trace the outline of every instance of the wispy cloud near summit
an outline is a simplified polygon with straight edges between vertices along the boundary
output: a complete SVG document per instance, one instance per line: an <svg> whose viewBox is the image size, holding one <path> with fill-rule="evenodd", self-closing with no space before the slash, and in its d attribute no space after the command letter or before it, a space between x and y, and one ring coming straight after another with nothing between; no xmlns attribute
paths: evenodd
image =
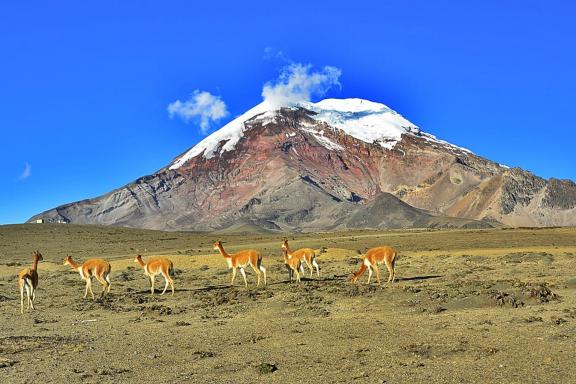
<svg viewBox="0 0 576 384"><path fill-rule="evenodd" d="M310 64L306 65L299 63L295 63L287 66L283 69L278 79L274 82L269 82L265 84L262 91L262 95L265 101L274 106L279 106L296 103L302 101L308 101L314 96L322 96L331 88L335 86L340 87L339 79L342 73L340 69L332 66L325 66L321 69L317 71L313 70Z"/></svg>
<svg viewBox="0 0 576 384"><path fill-rule="evenodd" d="M207 133L212 122L216 122L228 115L227 107L224 101L218 96L213 95L209 92L205 91L195 90L189 99L185 101L176 100L175 102L169 104L167 108L171 118L177 116L188 122L195 119L199 119L199 125L203 134Z"/></svg>

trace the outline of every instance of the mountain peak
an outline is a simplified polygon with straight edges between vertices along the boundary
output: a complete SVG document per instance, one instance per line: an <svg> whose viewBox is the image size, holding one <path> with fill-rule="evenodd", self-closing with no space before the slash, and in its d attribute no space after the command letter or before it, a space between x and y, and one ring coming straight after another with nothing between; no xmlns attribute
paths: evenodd
<svg viewBox="0 0 576 384"><path fill-rule="evenodd" d="M329 110L352 113L357 112L380 112L384 111L391 112L390 108L383 104L371 101L365 99L355 98L338 99L334 98L328 98L315 103L309 103L318 108L325 110Z"/></svg>
<svg viewBox="0 0 576 384"><path fill-rule="evenodd" d="M339 129L351 136L368 143L378 142L381 146L391 150L400 139L403 134L420 134L420 129L415 125L390 108L383 104L359 98L337 99L323 99L317 103L303 102L282 106L273 105L264 101L231 121L205 138L173 162L168 168L172 170L178 169L191 159L201 154L204 158L209 159L217 155L216 150L219 149L219 154L234 149L238 141L242 138L247 127L245 123L252 119L272 119L283 108L302 108L313 112L310 117L319 122L323 122L335 129ZM314 136L322 136L322 132L317 131ZM314 129L310 127L305 128L309 131ZM335 150L339 148L336 146L330 147ZM225 145L219 146L223 141Z"/></svg>

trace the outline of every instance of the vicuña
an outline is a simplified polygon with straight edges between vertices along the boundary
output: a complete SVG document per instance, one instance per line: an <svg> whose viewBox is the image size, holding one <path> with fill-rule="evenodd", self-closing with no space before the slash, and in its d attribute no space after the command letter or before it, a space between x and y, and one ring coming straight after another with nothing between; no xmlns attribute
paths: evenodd
<svg viewBox="0 0 576 384"><path fill-rule="evenodd" d="M36 291L38 284L38 277L37 268L38 262L43 260L42 254L37 250L32 253L33 259L32 267L21 270L18 275L18 283L20 291L21 299L21 312L23 315L24 307L24 290L26 290L27 298L27 309L34 309L34 303L36 295Z"/></svg>
<svg viewBox="0 0 576 384"><path fill-rule="evenodd" d="M233 285L237 272L238 267L244 279L245 285L247 288L247 283L245 269L249 264L257 275L257 288L260 284L261 276L262 274L264 278L264 285L266 285L266 270L262 264L262 255L257 250L251 249L243 250L231 255L227 253L224 249L221 241L216 241L213 246L214 250L219 250L220 253L225 259L229 268L232 269L232 274L231 285Z"/></svg>
<svg viewBox="0 0 576 384"><path fill-rule="evenodd" d="M298 258L301 262L306 264L310 271L310 277L314 276L313 275L313 266L316 270L317 275L319 278L319 267L316 261L316 257L314 249L309 248L303 248L293 251L289 247L288 240L284 239L282 246L282 249L288 253L288 257L293 258ZM301 264L302 273L304 273L303 267Z"/></svg>
<svg viewBox="0 0 576 384"><path fill-rule="evenodd" d="M92 290L92 283L91 278L95 277L103 287L101 295L103 295L110 292L111 285L110 280L111 265L106 261L102 259L91 259L87 260L81 265L77 263L68 254L64 261L64 265L69 265L74 270L78 271L82 280L86 281L86 286L84 298L86 298L89 290L94 301L94 294Z"/></svg>
<svg viewBox="0 0 576 384"><path fill-rule="evenodd" d="M163 295L166 292L168 285L171 285L172 295L174 295L174 283L171 277L174 275L173 264L169 259L160 256L156 257L149 258L147 262L144 262L141 255L137 255L134 261L138 263L144 270L145 275L149 277L151 286L151 293L154 294L155 276L162 274L165 280L165 285L164 289L161 294Z"/></svg>
<svg viewBox="0 0 576 384"><path fill-rule="evenodd" d="M380 283L380 273L378 265L384 263L389 271L389 275L388 282L393 282L395 278L395 263L397 259L397 252L393 247L385 246L369 249L366 253L359 271L352 273L352 282L356 283L359 277L363 275L366 269L368 269L368 279L367 284L370 284L370 280L374 269L376 272L376 277L379 285Z"/></svg>

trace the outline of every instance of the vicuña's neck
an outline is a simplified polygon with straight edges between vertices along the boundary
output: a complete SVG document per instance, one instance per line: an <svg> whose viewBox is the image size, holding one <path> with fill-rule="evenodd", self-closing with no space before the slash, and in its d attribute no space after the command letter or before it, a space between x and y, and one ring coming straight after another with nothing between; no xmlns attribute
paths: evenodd
<svg viewBox="0 0 576 384"><path fill-rule="evenodd" d="M291 252L291 250L287 242L285 244L286 252L290 254Z"/></svg>
<svg viewBox="0 0 576 384"><path fill-rule="evenodd" d="M142 259L143 258L139 257L135 259L137 260L137 261L140 266L143 267L145 266L145 264Z"/></svg>
<svg viewBox="0 0 576 384"><path fill-rule="evenodd" d="M359 271L355 273L355 277L359 277L363 275L363 274L367 268L367 266L363 263L361 266Z"/></svg>
<svg viewBox="0 0 576 384"><path fill-rule="evenodd" d="M218 245L219 252L222 253L220 254L226 258L231 258L231 257L224 249L222 245Z"/></svg>
<svg viewBox="0 0 576 384"><path fill-rule="evenodd" d="M35 270L36 270L38 265L39 260L38 258L34 258L33 265L32 263L32 268L30 269Z"/></svg>
<svg viewBox="0 0 576 384"><path fill-rule="evenodd" d="M70 258L68 261L71 268L73 269L77 269L81 266L80 265Z"/></svg>

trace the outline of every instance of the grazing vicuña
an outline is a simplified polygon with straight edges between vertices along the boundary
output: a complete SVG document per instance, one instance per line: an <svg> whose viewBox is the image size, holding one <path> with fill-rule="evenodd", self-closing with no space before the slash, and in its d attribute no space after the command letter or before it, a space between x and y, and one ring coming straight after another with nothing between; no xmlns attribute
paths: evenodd
<svg viewBox="0 0 576 384"><path fill-rule="evenodd" d="M380 279L380 273L378 265L384 263L389 271L389 275L388 282L394 281L395 277L395 263L397 259L397 252L394 248L385 246L369 249L366 253L359 271L352 273L352 282L355 283L361 275L362 276L367 268L369 272L367 284L369 285L372 274L372 269L376 270L376 275L378 284L381 284Z"/></svg>

